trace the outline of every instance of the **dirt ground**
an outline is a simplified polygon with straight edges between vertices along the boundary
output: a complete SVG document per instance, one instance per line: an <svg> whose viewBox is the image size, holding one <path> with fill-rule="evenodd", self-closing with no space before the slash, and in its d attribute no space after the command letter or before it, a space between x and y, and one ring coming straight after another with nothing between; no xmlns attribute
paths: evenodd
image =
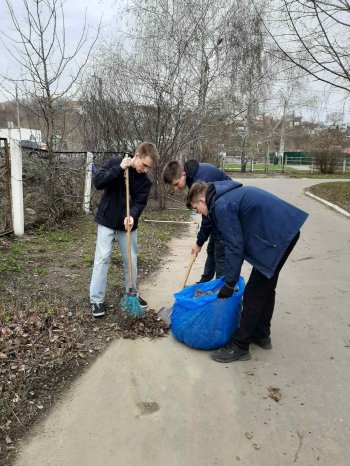
<svg viewBox="0 0 350 466"><path fill-rule="evenodd" d="M121 256L117 244L114 250L109 273L106 300L108 311L105 318L92 320L88 295L88 291L96 237L96 227L91 216L82 216L62 221L58 227L50 231L36 230L27 233L24 237L15 239L7 237L0 237L0 419L0 464L9 464L16 452L16 442L32 423L42 416L71 384L114 339L121 338L133 339L145 337L154 338L164 336L168 331L168 326L151 311L140 320L131 319L120 307L120 301L124 293L124 280ZM186 229L187 225L175 224L156 224L141 222L139 229L139 283L145 280L164 260L170 239ZM189 220L189 211L171 210L161 213L151 208L144 213L143 219L162 218L175 221Z"/></svg>
<svg viewBox="0 0 350 466"><path fill-rule="evenodd" d="M114 341L124 337L130 339L146 336L152 339L166 334L168 330L155 314L149 314L144 322L137 322L127 317L120 311L119 302L123 292L123 277L121 259L117 246L113 255L108 282L107 298L108 312L106 318L92 321L87 297L95 242L95 226L90 216L63 221L59 227L49 232L38 230L16 240L0 238L0 321L1 325L0 346L0 414L1 421L0 464L11 464L17 450L18 441L31 425L50 409L78 376L91 366L93 361ZM153 280L155 269L165 264L169 240L188 228L170 224L151 224L143 222L139 229L143 231L139 236L140 252L139 273L143 283L152 288L148 276ZM163 219L188 220L188 212L180 210L161 214ZM278 387L271 386L268 396L274 400L280 395ZM151 210L144 213L144 219L160 218L159 213ZM151 305L156 310L158 301L154 301Z"/></svg>
<svg viewBox="0 0 350 466"><path fill-rule="evenodd" d="M288 180L275 178L244 181L268 190L307 211L310 215L302 230L301 237L280 275L272 324L272 350L266 351L252 344L250 350L252 358L248 361L226 364L214 363L206 351L193 350L169 337L157 339L116 339L70 388L42 422L38 423L18 445L16 466L61 465L88 466L164 466L267 466L302 465L349 466L349 405L348 388L350 384L349 361L350 322L349 305L349 219L304 194L312 182L304 179ZM174 239L160 272L145 280L141 289L153 308L172 303L174 291L178 291L195 232ZM188 283L197 281L203 268L204 256L196 260ZM244 264L242 274L247 280L250 272L249 264Z"/></svg>

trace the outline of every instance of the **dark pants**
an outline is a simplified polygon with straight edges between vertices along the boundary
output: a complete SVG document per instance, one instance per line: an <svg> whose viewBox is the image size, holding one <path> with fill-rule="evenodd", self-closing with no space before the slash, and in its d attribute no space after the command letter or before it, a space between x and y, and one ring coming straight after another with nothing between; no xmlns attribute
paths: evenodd
<svg viewBox="0 0 350 466"><path fill-rule="evenodd" d="M210 236L207 248L207 258L205 264L204 270L202 276L200 280L202 282L210 281L216 274L216 278L218 278L225 275L226 264L225 257L225 246L224 241L219 232L214 228Z"/></svg>
<svg viewBox="0 0 350 466"><path fill-rule="evenodd" d="M278 265L274 275L269 279L254 268L246 285L243 297L243 308L241 316L240 327L235 333L232 339L233 343L243 350L249 350L249 345L253 339L258 339L265 338L270 336L270 328L275 302L275 291L280 271L298 240L300 235L300 231L292 241Z"/></svg>

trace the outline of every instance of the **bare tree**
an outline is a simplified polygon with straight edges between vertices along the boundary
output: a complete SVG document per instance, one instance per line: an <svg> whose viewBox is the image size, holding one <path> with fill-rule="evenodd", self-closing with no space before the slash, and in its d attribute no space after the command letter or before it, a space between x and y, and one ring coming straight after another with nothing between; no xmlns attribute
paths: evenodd
<svg viewBox="0 0 350 466"><path fill-rule="evenodd" d="M2 31L1 38L4 45L12 55L20 69L20 76L7 75L8 92L19 98L22 105L43 124L48 154L49 166L48 174L50 191L49 195L51 208L54 214L54 170L52 167L55 144L59 129L57 118L69 99L74 95L76 84L84 67L87 63L91 52L99 33L99 28L89 44L88 31L85 18L81 34L75 46L71 50L67 41L63 0L23 0L15 6L12 1L6 0L6 6L12 22L14 33L10 36L7 31ZM78 66L76 63L79 57L81 61Z"/></svg>
<svg viewBox="0 0 350 466"><path fill-rule="evenodd" d="M279 7L271 17L271 22L265 22L266 28L282 56L319 81L326 83L350 93L350 2L346 0L278 0L274 3Z"/></svg>
<svg viewBox="0 0 350 466"><path fill-rule="evenodd" d="M256 140L256 136L253 130L255 117L257 117L265 103L266 95L269 84L266 71L268 67L268 57L265 52L265 44L262 19L264 13L262 9L255 9L250 6L245 6L244 11L245 21L241 22L239 29L235 28L235 33L230 40L234 45L238 41L242 44L241 48L234 49L235 57L232 61L235 65L231 75L231 87L239 90L237 101L242 112L241 118L242 124L239 134L240 140L241 172L245 172L249 159L255 156ZM243 55L237 57L237 52ZM238 58L238 65L236 64Z"/></svg>
<svg viewBox="0 0 350 466"><path fill-rule="evenodd" d="M233 120L237 115L246 112L245 104L240 103L245 81L249 78L255 84L251 86L250 115L256 114L258 107L255 99L262 95L259 85L263 72L256 72L261 68L263 43L258 18L253 7L246 0L229 2L222 0L148 0L133 1L134 31L123 38L123 47L118 43L101 49L96 56L94 67L90 74L98 77L88 81L84 95L87 136L92 134L91 128L97 127L112 149L129 149L141 140L150 139L158 146L161 158L155 173L155 186L161 195L160 173L164 164L172 158L184 158L192 155L201 161L204 157L216 157L220 151L219 128ZM105 146L96 140L93 146ZM160 195L161 206L163 201Z"/></svg>
<svg viewBox="0 0 350 466"><path fill-rule="evenodd" d="M341 161L341 155L343 140L343 135L336 129L327 129L321 133L312 145L312 152L314 159L316 168L318 168L322 174L333 174L339 166Z"/></svg>
<svg viewBox="0 0 350 466"><path fill-rule="evenodd" d="M90 45L85 49L88 38L86 18L82 26L82 33L73 49L69 49L65 33L65 21L63 0L22 0L21 8L24 12L24 17L14 9L13 2L6 0L6 5L15 31L14 35L9 36L7 32L2 31L2 40L6 48L10 51L20 68L20 77L6 75L7 82L14 84L19 94L22 98L21 103L32 111L39 119L43 119L45 123L45 138L49 154L54 150L55 130L55 116L62 108L62 103L74 94L74 87L77 82L84 67L88 61L90 54L98 36L99 29ZM81 55L81 61L78 67L75 62Z"/></svg>

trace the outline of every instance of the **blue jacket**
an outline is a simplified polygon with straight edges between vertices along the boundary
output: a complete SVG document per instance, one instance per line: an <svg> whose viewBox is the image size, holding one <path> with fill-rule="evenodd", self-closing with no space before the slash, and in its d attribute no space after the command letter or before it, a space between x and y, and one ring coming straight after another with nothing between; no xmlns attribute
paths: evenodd
<svg viewBox="0 0 350 466"><path fill-rule="evenodd" d="M225 278L227 283L237 283L244 259L248 262L266 277L271 278L289 245L308 217L308 214L268 192L255 187L244 186L232 180L210 184L206 196L206 201L209 211L208 215L222 235L225 242L226 270L227 270Z"/></svg>
<svg viewBox="0 0 350 466"><path fill-rule="evenodd" d="M186 183L189 189L194 183L202 181L205 182L213 182L217 181L232 180L223 171L217 168L211 164L205 163L199 163L196 159L192 159L187 161L184 165L184 170L186 174Z"/></svg>
<svg viewBox="0 0 350 466"><path fill-rule="evenodd" d="M223 171L210 164L206 163L199 163L196 159L192 159L187 161L184 165L184 170L186 174L186 184L189 189L194 183L199 182L211 182L229 180L231 181L231 178L226 175ZM197 235L197 243L200 247L205 243L211 234L213 225L208 217L203 216L200 229Z"/></svg>

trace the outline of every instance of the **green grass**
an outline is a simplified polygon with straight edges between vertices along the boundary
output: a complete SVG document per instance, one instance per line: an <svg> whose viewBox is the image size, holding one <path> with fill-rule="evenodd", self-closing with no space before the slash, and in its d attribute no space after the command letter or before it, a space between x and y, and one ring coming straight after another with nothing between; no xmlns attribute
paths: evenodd
<svg viewBox="0 0 350 466"><path fill-rule="evenodd" d="M345 173L345 174L341 173L329 174L313 173L308 172L310 171L305 171L293 170L289 172L288 171L288 176L292 178L300 178L321 179L350 179L350 172Z"/></svg>
<svg viewBox="0 0 350 466"><path fill-rule="evenodd" d="M12 243L7 250L0 255L0 272L4 272L19 271L22 269L21 258L25 249L24 245L19 243Z"/></svg>
<svg viewBox="0 0 350 466"><path fill-rule="evenodd" d="M81 215L67 220L53 230L49 231L38 230L33 231L21 238L20 242L12 238L3 238L0 244L0 302L11 301L14 294L28 298L32 297L36 301L44 298L49 299L56 296L63 302L68 299L73 299L77 302L84 302L88 296L88 286L90 282L96 241L96 225L91 216ZM190 219L191 211L170 210L162 212L153 210L143 214L139 222L138 233L139 258L138 262L139 277L148 275L166 256L169 241L183 230L183 225L174 223L154 223L144 222L143 218L162 220L186 220ZM117 239L112 255L108 281L109 296L116 296L124 286L124 274L120 250Z"/></svg>
<svg viewBox="0 0 350 466"><path fill-rule="evenodd" d="M254 172L250 172L250 164L247 164L247 170L245 173L252 176L257 175L262 173L266 176L272 176L276 173L283 173L287 176L293 178L301 178L324 179L350 179L350 167L346 167L346 171L343 175L342 169L338 170L336 174L322 174L316 171L315 170L312 174L307 166L304 170L297 169L290 166L284 166L284 172L282 172L282 165L268 165L268 169L269 170L265 171L265 164L254 164ZM225 170L229 172L233 171L240 174L241 164L225 164Z"/></svg>
<svg viewBox="0 0 350 466"><path fill-rule="evenodd" d="M40 267L34 267L32 270L33 273L35 274L42 275L46 275L48 273L44 268Z"/></svg>
<svg viewBox="0 0 350 466"><path fill-rule="evenodd" d="M350 182L329 182L325 183L316 184L307 189L313 194L330 202L349 212L350 212Z"/></svg>
<svg viewBox="0 0 350 466"><path fill-rule="evenodd" d="M240 171L241 169L241 164L225 164L224 169L227 170L236 170ZM275 165L269 164L267 167L267 171L282 171L282 165ZM264 171L266 166L264 165L266 164L254 164L254 170ZM246 167L246 170L250 172L251 168L251 164L249 162ZM285 167L285 171L289 171L290 169L289 167Z"/></svg>

